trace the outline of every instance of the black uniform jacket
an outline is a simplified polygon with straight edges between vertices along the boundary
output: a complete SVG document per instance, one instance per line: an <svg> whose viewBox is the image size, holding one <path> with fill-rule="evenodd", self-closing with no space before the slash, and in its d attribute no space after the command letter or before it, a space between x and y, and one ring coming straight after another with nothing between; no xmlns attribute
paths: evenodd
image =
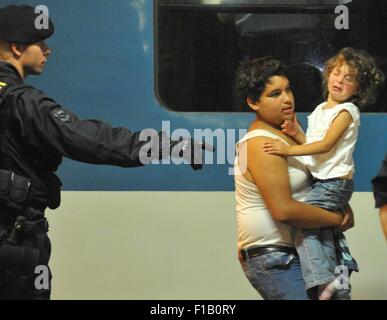
<svg viewBox="0 0 387 320"><path fill-rule="evenodd" d="M387 154L386 152L385 158L382 163L380 170L377 176L372 179L373 190L375 199L375 205L378 209L379 208L387 204Z"/></svg>
<svg viewBox="0 0 387 320"><path fill-rule="evenodd" d="M133 167L142 165L139 159L140 148L147 142L139 141L140 132L132 132L125 128L114 128L109 124L94 120L81 120L73 113L64 109L52 99L48 97L41 91L25 84L14 66L8 63L0 61L0 169L6 169L31 180L31 193L28 200L33 207L49 207L53 209L59 206L61 181L54 173L58 168L63 156L82 162L97 164L106 164L124 167Z"/></svg>

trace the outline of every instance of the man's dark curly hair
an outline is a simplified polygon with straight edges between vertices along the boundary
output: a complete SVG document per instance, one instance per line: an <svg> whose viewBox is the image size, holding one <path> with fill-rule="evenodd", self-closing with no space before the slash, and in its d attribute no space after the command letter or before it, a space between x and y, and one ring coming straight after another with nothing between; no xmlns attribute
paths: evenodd
<svg viewBox="0 0 387 320"><path fill-rule="evenodd" d="M325 65L323 80L323 89L324 97L328 98L328 88L327 83L331 73L335 67L339 67L346 63L351 69L357 73L357 81L359 85L357 93L352 98L350 102L356 104L359 108L363 108L368 105L372 105L376 100L379 88L383 85L385 77L383 73L378 69L374 60L365 50L359 50L349 47L342 49L333 57L326 62Z"/></svg>
<svg viewBox="0 0 387 320"><path fill-rule="evenodd" d="M236 74L236 82L237 92L245 103L249 97L254 102L259 100L266 86L269 82L271 77L276 76L287 76L285 72L285 66L279 61L271 57L265 57L249 60L242 61L237 69Z"/></svg>

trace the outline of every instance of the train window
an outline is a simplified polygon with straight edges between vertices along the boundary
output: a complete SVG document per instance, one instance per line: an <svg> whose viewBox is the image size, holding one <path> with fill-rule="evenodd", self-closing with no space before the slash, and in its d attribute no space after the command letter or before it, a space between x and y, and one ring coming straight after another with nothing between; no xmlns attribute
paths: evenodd
<svg viewBox="0 0 387 320"><path fill-rule="evenodd" d="M384 17L387 10L387 1L381 0L368 1L356 0L206 0L155 0L155 32L156 40L155 51L156 72L155 90L160 103L168 109L185 112L238 112L249 111L245 104L237 97L234 76L238 64L247 57L274 56L289 66L291 81L296 100L296 107L299 112L310 112L322 100L321 73L325 61L343 47L349 46L366 50L374 56L382 70L387 74L387 47L383 43L387 37L387 21ZM376 103L361 111L368 112L387 112L387 90L382 90Z"/></svg>

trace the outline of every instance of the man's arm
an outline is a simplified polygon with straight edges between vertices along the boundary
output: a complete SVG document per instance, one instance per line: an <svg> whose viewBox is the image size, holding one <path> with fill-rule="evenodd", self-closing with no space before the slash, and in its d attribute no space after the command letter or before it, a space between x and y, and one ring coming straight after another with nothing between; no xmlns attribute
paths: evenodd
<svg viewBox="0 0 387 320"><path fill-rule="evenodd" d="M257 187L261 192L268 208L274 219L286 224L301 228L314 228L340 226L344 216L338 213L334 213L326 210L311 206L293 199L291 195L287 164L285 159L279 156L267 154L263 150L263 143L272 139L260 137L249 139L247 150L247 167Z"/></svg>
<svg viewBox="0 0 387 320"><path fill-rule="evenodd" d="M105 164L126 167L137 167L148 163L152 160L168 157L187 150L192 152L182 152L181 158L186 159L195 170L200 169L202 165L201 149L211 150L208 146L199 142L195 142L190 139L184 139L180 142L171 143L170 138L155 130L149 129L138 132L134 132L122 127L113 128L110 124L96 120L80 120L76 114L64 109L53 100L40 91L30 87L29 91L24 88L9 95L8 98L15 100L13 105L17 105L16 117L20 123L21 133L26 142L42 152L51 152L62 155L77 161L96 164Z"/></svg>
<svg viewBox="0 0 387 320"><path fill-rule="evenodd" d="M26 101L27 107L18 104L19 119L24 128L28 128L24 133L26 142L37 149L51 151L72 159L78 161L95 164L107 164L125 167L141 166L142 164L139 158L140 148L146 143L140 141L140 133L131 131L125 128L114 128L109 124L96 120L80 120L77 115L63 108L53 100L46 96L41 92L37 90L30 90L21 95L22 101Z"/></svg>

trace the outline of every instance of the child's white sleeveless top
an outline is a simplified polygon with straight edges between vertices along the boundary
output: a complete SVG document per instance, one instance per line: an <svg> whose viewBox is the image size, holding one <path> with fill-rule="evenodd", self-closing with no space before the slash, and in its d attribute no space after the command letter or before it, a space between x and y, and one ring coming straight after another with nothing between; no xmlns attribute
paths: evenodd
<svg viewBox="0 0 387 320"><path fill-rule="evenodd" d="M306 134L306 143L310 143L323 140L333 121L343 109L348 111L352 117L353 121L348 128L330 151L326 153L300 157L301 161L305 163L313 176L322 180L341 177L355 173L354 161L352 156L355 149L358 133L358 129L360 125L360 113L358 108L352 103L343 103L329 109L324 109L326 101L317 107L308 118L308 126Z"/></svg>

